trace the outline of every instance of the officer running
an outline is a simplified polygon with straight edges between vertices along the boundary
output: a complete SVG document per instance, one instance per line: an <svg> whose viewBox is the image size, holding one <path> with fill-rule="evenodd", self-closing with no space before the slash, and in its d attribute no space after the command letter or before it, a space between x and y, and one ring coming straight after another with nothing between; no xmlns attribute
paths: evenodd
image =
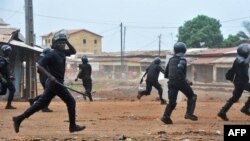
<svg viewBox="0 0 250 141"><path fill-rule="evenodd" d="M187 62L184 56L186 52L186 45L182 42L177 42L174 46L174 56L170 58L165 70L165 78L169 78L168 85L168 97L169 101L168 105L167 105L163 116L160 120L166 124L173 124L173 123L170 117L177 104L176 102L179 90L180 91L187 97L187 106L186 113L184 119L189 119L194 121L198 120L198 117L193 114L195 109L196 101L197 97L190 86L193 83L186 79L187 66Z"/></svg>
<svg viewBox="0 0 250 141"><path fill-rule="evenodd" d="M146 83L146 90L142 91L138 91L138 93L137 98L140 99L143 95L148 96L146 95L150 95L153 85L158 91L160 102L162 104L166 104L166 100L162 97L163 90L160 83L158 81L159 74L160 72L164 73L164 69L160 66L161 61L159 57L156 57L149 67L146 70L146 71L141 79L140 84L142 84L143 80L143 79L147 74Z"/></svg>
<svg viewBox="0 0 250 141"><path fill-rule="evenodd" d="M39 79L43 88L44 91L45 89L45 83L48 77L38 69L37 71L39 75ZM40 55L38 61L43 57L49 54L52 50L51 48L45 48L41 54ZM39 95L34 98L30 98L29 100L30 106L33 105L34 102L38 100L41 95ZM53 112L53 110L49 109L48 106L44 108L40 111L45 112Z"/></svg>
<svg viewBox="0 0 250 141"><path fill-rule="evenodd" d="M89 100L92 101L93 101L91 92L92 90L92 81L91 77L92 69L91 65L88 63L88 59L86 55L84 55L83 57L82 55L81 61L82 59L82 64L79 65L79 68L80 70L75 80L76 81L78 81L78 78L82 79L82 83L84 88L85 88L85 93L89 96ZM85 95L84 98L85 99L86 99Z"/></svg>
<svg viewBox="0 0 250 141"><path fill-rule="evenodd" d="M61 98L67 106L68 113L69 117L69 131L72 132L80 131L86 128L84 127L86 126L81 126L76 124L76 118L75 120L76 113L75 109L76 103L75 99L73 97L67 89L67 88L61 85L64 81L66 56L69 56L76 53L76 51L72 45L68 42L66 34L59 32L59 33L54 35L52 42L52 46L53 50L49 54L45 56L40 60L38 62L37 66L40 71L44 73L48 76L48 78L46 82L46 87L44 92L42 96L29 108L23 113L20 115L13 117L14 127L16 134L17 132L18 134L20 125L25 118L27 118L36 112L46 107L51 101L55 96L57 96ZM70 49L65 49L65 45L66 43L69 48Z"/></svg>
<svg viewBox="0 0 250 141"><path fill-rule="evenodd" d="M234 64L235 73L236 75L233 82L234 84L234 88L232 97L228 99L224 106L221 109L217 115L222 119L222 120L227 121L229 120L226 114L232 105L239 100L242 95L243 91L245 90L250 92L250 86L248 72L250 60L250 48L249 44L244 43L244 44L239 45L237 49L237 54L238 54L235 60L233 66ZM250 110L249 112L250 104L250 97L248 97L248 99L245 104L240 111L245 114L249 116L250 116Z"/></svg>
<svg viewBox="0 0 250 141"><path fill-rule="evenodd" d="M14 94L16 90L13 81L14 81L14 77L10 74L10 68L9 57L12 51L12 50L11 46L7 45L3 45L2 44L1 49L3 53L3 56L0 56L0 76L1 90L0 95L5 95L7 92L7 88L9 91L9 95L7 104L5 108L6 109L15 109L17 108L12 106L12 102L14 97Z"/></svg>

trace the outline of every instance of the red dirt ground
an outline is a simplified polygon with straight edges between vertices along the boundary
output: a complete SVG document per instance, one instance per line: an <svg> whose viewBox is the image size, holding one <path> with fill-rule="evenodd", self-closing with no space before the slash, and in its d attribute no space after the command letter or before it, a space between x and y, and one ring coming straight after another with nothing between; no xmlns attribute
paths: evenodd
<svg viewBox="0 0 250 141"><path fill-rule="evenodd" d="M97 91L94 95L95 102L84 101L79 95L73 93L77 102L76 112L77 114L77 123L86 125L87 128L84 131L76 133L70 133L68 130L68 118L66 106L60 99L56 98L52 101L50 107L55 112L49 113L37 112L22 123L19 134L14 133L12 117L22 113L26 109L29 107L29 103L14 101L12 104L18 108L15 110L6 110L4 109L6 102L5 100L0 101L0 140L7 141L11 140L16 141L56 141L60 140L65 141L73 140L80 141L109 141L113 140L136 141L154 140L158 141L169 140L182 140L189 141L193 140L197 141L218 140L223 140L223 124L250 124L250 117L245 115L240 112L240 108L245 104L246 98L250 94L245 94L238 103L235 103L228 113L230 120L227 122L223 121L216 116L219 110L231 94L231 92L194 90L198 95L197 108L196 106L195 114L199 117L199 121L192 121L184 119L184 117L186 106L186 100L183 98L178 104L172 115L173 125L164 125L160 120L161 117L165 108L165 105L160 105L159 101L157 101L157 95L154 90L150 96L144 97L140 100L136 100L136 92L132 93L128 89L126 93L122 93L120 88L111 91L107 90ZM105 97L105 99L96 99L101 97Z"/></svg>

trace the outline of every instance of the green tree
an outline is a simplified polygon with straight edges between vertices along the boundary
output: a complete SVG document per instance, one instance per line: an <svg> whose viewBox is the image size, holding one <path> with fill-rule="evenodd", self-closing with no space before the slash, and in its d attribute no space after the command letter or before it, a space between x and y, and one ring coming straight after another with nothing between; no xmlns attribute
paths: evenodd
<svg viewBox="0 0 250 141"><path fill-rule="evenodd" d="M223 47L234 47L240 44L241 42L241 40L239 36L237 35L229 35L228 38L223 41L222 46Z"/></svg>
<svg viewBox="0 0 250 141"><path fill-rule="evenodd" d="M178 41L180 41L185 42L188 47L199 48L203 46L203 45L210 48L213 48L221 46L223 39L222 33L221 33L220 29L221 25L219 21L213 18L203 15L198 15L197 17L189 21L185 22L183 26L179 27L178 32Z"/></svg>
<svg viewBox="0 0 250 141"><path fill-rule="evenodd" d="M242 44L244 41L246 43L250 43L250 38L245 32L241 31L240 30L237 34L237 35L241 40ZM250 35L250 22L246 21L245 20L242 24L243 26Z"/></svg>

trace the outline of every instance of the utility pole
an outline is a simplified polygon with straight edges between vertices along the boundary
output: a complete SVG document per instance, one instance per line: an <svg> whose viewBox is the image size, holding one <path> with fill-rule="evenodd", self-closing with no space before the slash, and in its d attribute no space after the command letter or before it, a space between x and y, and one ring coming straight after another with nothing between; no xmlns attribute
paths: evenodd
<svg viewBox="0 0 250 141"><path fill-rule="evenodd" d="M121 59L120 57L121 61L121 66L120 67L122 73L123 71L123 58L124 60L123 56L124 58L123 53L123 23L120 24L121 40Z"/></svg>
<svg viewBox="0 0 250 141"><path fill-rule="evenodd" d="M34 52L30 51L32 52L26 54L26 86L24 94L24 98L34 97L35 96L36 82L35 80L36 76L36 65L34 59L35 61L35 56ZM26 44L33 46L34 44L34 34L33 17L33 4L32 0L25 0L25 16L26 34Z"/></svg>
<svg viewBox="0 0 250 141"><path fill-rule="evenodd" d="M122 63L123 68L122 66L123 71L126 71L125 64L125 44L126 32L126 28L124 25L124 30L123 43L123 51L122 49L123 55L123 65Z"/></svg>
<svg viewBox="0 0 250 141"><path fill-rule="evenodd" d="M158 37L159 39L159 53L158 54L160 58L161 48L161 35L162 37L161 33Z"/></svg>
<svg viewBox="0 0 250 141"><path fill-rule="evenodd" d="M171 37L171 47L173 47L173 33L172 32L170 33Z"/></svg>

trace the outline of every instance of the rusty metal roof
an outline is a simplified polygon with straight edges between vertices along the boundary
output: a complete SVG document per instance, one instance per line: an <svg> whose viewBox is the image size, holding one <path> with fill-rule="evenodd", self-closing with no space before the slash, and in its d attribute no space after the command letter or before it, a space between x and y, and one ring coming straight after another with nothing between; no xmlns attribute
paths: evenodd
<svg viewBox="0 0 250 141"><path fill-rule="evenodd" d="M193 60L192 59L192 63L191 61L190 64L200 64L198 65L207 64L213 64L211 63L219 58L217 57L206 57L202 58L197 58Z"/></svg>
<svg viewBox="0 0 250 141"><path fill-rule="evenodd" d="M22 39L23 37L19 31L19 29L13 28L0 28L0 42L5 43L10 43L8 44L13 45L15 46L24 48L39 52L42 52L43 49L38 47L33 47L28 45L21 41L24 39ZM19 38L16 40L15 41L12 37L14 32L17 32L18 36L15 38Z"/></svg>
<svg viewBox="0 0 250 141"><path fill-rule="evenodd" d="M234 48L226 48L212 49L205 50L201 52L200 51L200 55L205 56L209 56L207 55L212 56L220 56L224 54L228 54L226 53L231 52L237 50L237 47L232 47Z"/></svg>
<svg viewBox="0 0 250 141"><path fill-rule="evenodd" d="M213 61L212 62L212 63L216 63L217 65L217 63L224 64L229 64L233 63L236 57L221 57Z"/></svg>

